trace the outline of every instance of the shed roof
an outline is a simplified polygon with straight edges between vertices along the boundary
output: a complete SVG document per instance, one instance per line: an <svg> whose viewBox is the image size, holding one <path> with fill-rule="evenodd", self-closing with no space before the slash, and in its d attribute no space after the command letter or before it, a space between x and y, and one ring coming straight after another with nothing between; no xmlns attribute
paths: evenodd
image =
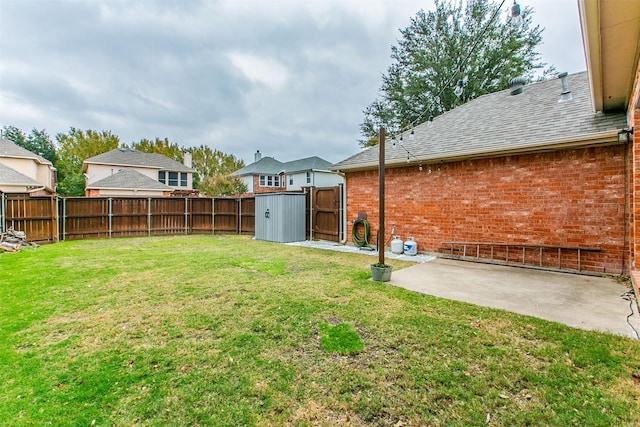
<svg viewBox="0 0 640 427"><path fill-rule="evenodd" d="M24 158L36 160L38 163L52 165L50 161L41 156L30 151L10 141L0 137L0 157Z"/></svg>
<svg viewBox="0 0 640 427"><path fill-rule="evenodd" d="M435 118L430 129L425 122L414 128L414 138L410 139L409 131L404 131L402 144L393 147L389 137L385 146L385 161L388 166L433 162L437 161L489 156L556 148L610 142L616 141L617 130L626 127L626 117L624 113L603 114L594 112L592 108L588 76L586 71L567 76L572 99L559 102L562 88L560 79L556 79L528 84L520 95L511 95L509 89L481 96ZM379 147L375 146L364 150L332 166L332 170L346 170L369 169L378 166Z"/></svg>
<svg viewBox="0 0 640 427"><path fill-rule="evenodd" d="M183 164L158 153L148 153L125 148L118 148L87 159L83 163L83 168L86 172L86 164L99 164L121 166L134 166L150 168L161 170L184 172L196 172Z"/></svg>
<svg viewBox="0 0 640 427"><path fill-rule="evenodd" d="M107 177L97 181L87 186L87 189L124 189L173 191L174 189L151 178L133 169L124 169Z"/></svg>

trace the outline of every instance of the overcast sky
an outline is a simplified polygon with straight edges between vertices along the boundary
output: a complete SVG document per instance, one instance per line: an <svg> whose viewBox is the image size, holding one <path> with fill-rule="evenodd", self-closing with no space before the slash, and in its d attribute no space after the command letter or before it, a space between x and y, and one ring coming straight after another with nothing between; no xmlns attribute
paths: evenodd
<svg viewBox="0 0 640 427"><path fill-rule="evenodd" d="M32 128L46 129L53 139L58 132L67 133L72 128L112 131L124 143L159 137L186 146L203 144L233 155L251 164L255 150L284 162L316 155L335 163L359 151L361 113L378 95L382 77L391 63L391 48L417 11L433 9L433 0L93 0L0 0L0 126L13 125L28 133ZM586 70L576 0L518 0L522 7L529 6L535 9L534 22L544 27L543 45L538 48L543 61L569 73ZM506 0L502 18L513 2Z"/></svg>

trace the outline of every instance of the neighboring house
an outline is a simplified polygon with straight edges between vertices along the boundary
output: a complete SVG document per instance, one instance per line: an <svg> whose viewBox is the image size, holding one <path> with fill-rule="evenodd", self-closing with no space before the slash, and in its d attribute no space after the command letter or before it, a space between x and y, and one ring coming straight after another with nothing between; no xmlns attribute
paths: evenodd
<svg viewBox="0 0 640 427"><path fill-rule="evenodd" d="M56 177L56 170L50 161L5 139L0 138L0 193L13 194L28 194L31 196L36 196L49 195L55 193Z"/></svg>
<svg viewBox="0 0 640 427"><path fill-rule="evenodd" d="M190 167L191 160L190 153L185 153L185 165L163 155L155 153L146 153L126 148L118 148L85 160L83 164L83 170L86 180L86 196L91 197L107 196L111 197L118 196L168 196L177 191L188 193L192 190L194 170Z"/></svg>
<svg viewBox="0 0 640 427"><path fill-rule="evenodd" d="M237 176L247 185L248 193L260 193L286 191L300 191L306 187L327 187L336 186L344 182L343 178L337 173L330 170L331 163L319 157L315 156L288 162L281 162L271 157L263 157L258 150L255 154L255 161L231 174Z"/></svg>
<svg viewBox="0 0 640 427"><path fill-rule="evenodd" d="M598 248L599 252L587 258L580 268L594 271L618 274L628 269L626 218L628 203L625 191L629 178L628 145L617 140L619 131L628 126L625 112L594 112L588 73L582 72L566 77L569 93L559 79L534 83L482 96L437 117L431 124L425 123L404 132L401 145L399 134L395 146L391 137L386 140L385 224L388 238L392 229L403 238L414 237L420 251L437 252L447 242L481 242ZM354 220L359 212L366 212L375 238L378 226L378 182L379 146L374 146L338 163L331 168L346 174L347 219Z"/></svg>

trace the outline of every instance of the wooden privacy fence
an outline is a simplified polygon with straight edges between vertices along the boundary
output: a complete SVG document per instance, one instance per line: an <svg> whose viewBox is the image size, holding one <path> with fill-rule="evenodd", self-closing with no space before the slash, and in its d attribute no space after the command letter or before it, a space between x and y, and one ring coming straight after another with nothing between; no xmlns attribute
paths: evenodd
<svg viewBox="0 0 640 427"><path fill-rule="evenodd" d="M12 196L0 193L0 233L9 228L25 232L29 241L41 243L93 238L107 238L140 236L190 234L255 234L255 198L249 198L119 198L115 197L105 198L77 198ZM306 221L307 225L307 238L339 241L339 226L343 214L340 187L309 187L307 191Z"/></svg>
<svg viewBox="0 0 640 427"><path fill-rule="evenodd" d="M185 234L253 234L255 222L255 202L253 198L69 198L47 197L38 198L18 197L2 195L0 202L0 232L10 227L26 232L28 240L42 243L76 239Z"/></svg>

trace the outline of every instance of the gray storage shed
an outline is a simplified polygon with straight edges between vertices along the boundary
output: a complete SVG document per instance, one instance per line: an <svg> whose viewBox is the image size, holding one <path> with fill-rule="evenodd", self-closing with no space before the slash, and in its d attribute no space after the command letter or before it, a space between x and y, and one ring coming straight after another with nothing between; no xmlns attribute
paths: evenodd
<svg viewBox="0 0 640 427"><path fill-rule="evenodd" d="M306 222L305 212L306 206L306 193L268 193L255 195L255 239L284 243L298 241L304 241L306 236L305 230Z"/></svg>

